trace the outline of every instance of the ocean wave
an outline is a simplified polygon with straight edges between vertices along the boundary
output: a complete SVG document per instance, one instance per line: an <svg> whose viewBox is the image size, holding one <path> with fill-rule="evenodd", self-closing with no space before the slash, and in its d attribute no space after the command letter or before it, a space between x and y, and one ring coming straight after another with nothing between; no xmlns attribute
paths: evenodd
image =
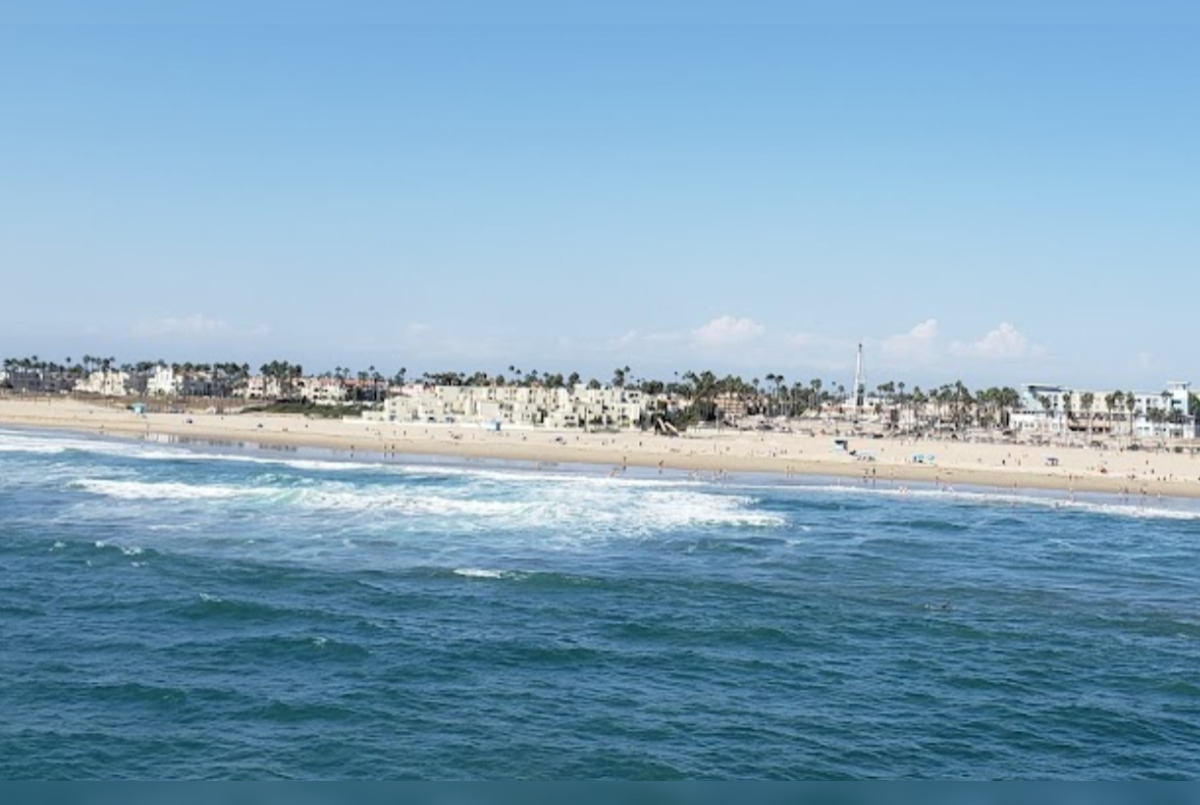
<svg viewBox="0 0 1200 805"><path fill-rule="evenodd" d="M92 494L123 500L199 500L230 499L245 495L247 491L231 486L220 486L191 484L179 482L146 482L99 479L83 479L71 482L69 486L81 489Z"/></svg>
<svg viewBox="0 0 1200 805"><path fill-rule="evenodd" d="M494 501L423 494L406 491L390 492L349 488L336 489L307 489L286 493L281 498L303 508L347 512L368 512L375 511L441 517L450 517L462 515L481 517L512 515L521 511L524 504L513 501Z"/></svg>
<svg viewBox="0 0 1200 805"><path fill-rule="evenodd" d="M531 468L517 465L501 467L453 466L431 462L379 460L302 458L283 455L248 455L232 444L228 453L201 449L199 443L164 443L116 439L102 436L85 437L57 434L40 434L0 430L0 452L21 452L41 454L57 454L69 451L83 452L97 455L156 461L214 462L282 466L301 471L320 472L342 472L365 471L435 478L497 481L503 483L565 483L578 485L703 487L712 485L709 481L671 476L654 478L608 475L609 469L584 465L571 472L546 472L544 468Z"/></svg>
<svg viewBox="0 0 1200 805"><path fill-rule="evenodd" d="M613 532L644 533L698 526L722 526L774 527L786 524L785 516L755 509L758 499L750 496L676 488L657 489L605 483L581 486L572 483L508 487L498 495L495 489L483 490L470 486L434 491L423 487L327 481L311 486L282 486L272 483L242 486L164 481L145 481L103 478L73 480L69 486L91 494L124 501L173 501L256 506L270 504L273 515L289 509L304 511L325 511L356 515L395 514L436 520L453 519L455 527L568 530L576 533Z"/></svg>
<svg viewBox="0 0 1200 805"><path fill-rule="evenodd" d="M453 574L469 578L482 579L499 579L503 578L507 575L504 571L476 568L455 568Z"/></svg>
<svg viewBox="0 0 1200 805"><path fill-rule="evenodd" d="M854 484L811 483L807 484L740 485L732 488L748 490L770 490L787 495L845 496L864 499L878 497L900 500L953 502L989 506L1027 506L1035 508L1150 519L1200 520L1200 502L1183 499L1134 501L1132 496L1121 496L1099 493L1078 493L1073 498L1067 492L1047 490L993 491L978 487L937 489L923 486L899 486L877 487Z"/></svg>

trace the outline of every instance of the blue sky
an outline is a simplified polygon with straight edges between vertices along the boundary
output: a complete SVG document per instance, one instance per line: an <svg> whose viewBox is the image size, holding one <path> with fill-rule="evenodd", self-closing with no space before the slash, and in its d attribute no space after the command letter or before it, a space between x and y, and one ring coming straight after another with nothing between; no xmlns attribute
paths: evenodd
<svg viewBox="0 0 1200 805"><path fill-rule="evenodd" d="M314 369L375 364L382 370L534 368L608 376L615 365L658 376L691 368L848 381L855 341L865 342L871 383L897 377L924 384L962 378L975 385L1056 379L1077 386L1157 386L1167 379L1195 379L1200 250L1200 37L1191 26L672 26L317 25L296 26L131 25L0 27L0 259L4 280L0 353L251 361L288 357Z"/></svg>

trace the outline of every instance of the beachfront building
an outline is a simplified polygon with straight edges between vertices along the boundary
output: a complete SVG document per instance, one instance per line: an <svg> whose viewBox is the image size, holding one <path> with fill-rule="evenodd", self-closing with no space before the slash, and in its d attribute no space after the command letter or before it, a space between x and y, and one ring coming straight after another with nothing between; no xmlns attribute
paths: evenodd
<svg viewBox="0 0 1200 805"><path fill-rule="evenodd" d="M571 389L560 388L553 391L562 392L559 396L560 406L550 410L544 423L549 427L560 428L613 427L623 429L635 427L639 424L653 399L636 389L618 387L600 388L589 388L583 384L578 384Z"/></svg>
<svg viewBox="0 0 1200 805"><path fill-rule="evenodd" d="M94 395L106 397L121 397L140 393L146 389L147 376L135 374L121 370L110 370L93 371L77 382L74 389L76 393Z"/></svg>
<svg viewBox="0 0 1200 805"><path fill-rule="evenodd" d="M491 426L569 428L627 428L637 426L645 411L646 399L640 391L621 388L589 388L581 383L570 389L564 387L550 388L536 386L431 386L412 384L405 387L385 401L383 420L398 423L477 423Z"/></svg>
<svg viewBox="0 0 1200 805"><path fill-rule="evenodd" d="M157 364L146 378L145 394L152 397L206 397L227 396L228 384L226 380L217 380L213 373L208 371L185 371L176 366Z"/></svg>
<svg viewBox="0 0 1200 805"><path fill-rule="evenodd" d="M1027 383L1022 386L1019 408L1011 414L1010 426L1013 430L1059 436L1071 434L1114 435L1136 438L1200 438L1200 423L1190 412L1190 383L1182 381L1167 382L1165 389L1157 392L1081 391L1054 384Z"/></svg>
<svg viewBox="0 0 1200 805"><path fill-rule="evenodd" d="M279 399L282 395L283 390L281 381L278 377L261 375L255 375L248 378L240 389L240 395L246 399L259 401L273 399Z"/></svg>
<svg viewBox="0 0 1200 805"><path fill-rule="evenodd" d="M3 372L3 377L0 377L0 389L21 394L64 394L74 389L78 376L68 371L14 366Z"/></svg>
<svg viewBox="0 0 1200 805"><path fill-rule="evenodd" d="M760 394L756 392L752 394L743 394L731 391L727 391L716 395L712 400L718 411L720 419L729 422L734 422L749 416L758 414L763 407Z"/></svg>
<svg viewBox="0 0 1200 805"><path fill-rule="evenodd" d="M152 370L147 379L146 393L153 397L170 397L182 395L184 380L182 374L175 372L172 367L160 364Z"/></svg>
<svg viewBox="0 0 1200 805"><path fill-rule="evenodd" d="M305 377L297 378L294 383L294 394L306 403L321 406L336 406L346 404L348 400L348 389L346 384L338 377L325 376L327 377Z"/></svg>

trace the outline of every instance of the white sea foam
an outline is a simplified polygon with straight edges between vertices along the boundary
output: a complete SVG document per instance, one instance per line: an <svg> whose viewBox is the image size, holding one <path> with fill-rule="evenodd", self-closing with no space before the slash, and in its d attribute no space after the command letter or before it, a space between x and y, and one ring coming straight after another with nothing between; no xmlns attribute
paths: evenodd
<svg viewBox="0 0 1200 805"><path fill-rule="evenodd" d="M489 517L510 515L521 510L525 504L509 501L494 501L423 494L410 490L393 492L365 489L337 488L325 489L299 490L293 493L296 504L306 508L332 510L346 512L365 512L374 511L443 517L462 516Z"/></svg>
<svg viewBox="0 0 1200 805"><path fill-rule="evenodd" d="M456 575L470 578L487 579L499 579L504 577L505 573L501 571L495 570L476 568L457 568L452 572Z"/></svg>
<svg viewBox="0 0 1200 805"><path fill-rule="evenodd" d="M1174 507L1168 502L1156 499L1152 503L1149 499L1137 500L1132 496L1122 498L1094 495L1070 497L1068 493L1034 490L1021 492L991 491L975 488L968 489L917 487L872 487L857 485L806 484L793 486L777 486L769 488L800 494L812 493L867 497L882 497L923 501L949 501L994 506L1029 506L1038 508L1092 513L1124 517L1156 519L1200 520L1200 506L1189 500L1175 500Z"/></svg>
<svg viewBox="0 0 1200 805"><path fill-rule="evenodd" d="M724 525L771 527L785 524L783 516L755 510L755 497L694 489L606 483L579 484L573 479L559 483L519 484L506 487L468 485L433 489L399 483L388 485L327 481L304 487L282 486L272 483L244 486L116 479L79 479L70 485L93 494L125 501L190 501L271 506L274 514L289 509L334 512L355 516L394 515L422 519L451 519L455 526L527 530L550 528L560 532L585 533L648 533L691 526Z"/></svg>
<svg viewBox="0 0 1200 805"><path fill-rule="evenodd" d="M463 480L469 491L476 486L497 488L505 495L516 492L516 501L478 500L478 496L424 495L419 499L407 491L390 494L358 487L319 489L294 501L303 507L351 512L376 510L435 516L471 516L520 519L538 512L570 522L581 518L579 507L591 507L586 519L602 525L632 524L639 529L669 528L697 524L772 526L784 522L779 516L752 510L753 499L743 496L761 489L779 493L881 496L917 500L951 500L992 505L1024 505L1133 518L1200 520L1200 508L1185 501L1088 496L1070 499L1061 493L941 490L915 485L909 488L867 487L853 482L814 484L714 484L701 480L675 477L651 478L551 472L539 470L425 464L328 460L203 451L187 445L179 446L0 430L0 452L55 454L70 450L148 460L235 462L283 466L302 472L344 472L360 470ZM195 500L258 497L288 502L288 493L277 488L220 486L90 479L75 484L93 493L126 500ZM663 497L673 490L680 491L680 498Z"/></svg>
<svg viewBox="0 0 1200 805"><path fill-rule="evenodd" d="M227 499L246 494L244 490L230 486L200 485L175 482L145 482L101 479L81 479L70 484L91 493L124 500L182 500Z"/></svg>
<svg viewBox="0 0 1200 805"><path fill-rule="evenodd" d="M208 461L284 465L303 470L343 470L366 469L382 466L358 462L309 460L286 457L260 456L199 450L185 443L176 445L98 438L90 439L57 434L44 435L0 430L0 452L18 452L38 454L59 454L70 450L98 455L164 461Z"/></svg>
<svg viewBox="0 0 1200 805"><path fill-rule="evenodd" d="M1096 513L1100 515L1154 519L1181 519L1186 522L1200 520L1200 504L1185 498L1135 498L1133 494L1121 497L1096 493L1070 493L1027 489L1018 492L998 491L975 487L967 488L917 486L911 487L894 486L878 487L865 486L860 483L803 483L803 485L784 485L738 486L743 489L773 489L777 493L806 495L811 494L867 498L891 498L900 500L943 501L991 506L1030 506L1042 509Z"/></svg>
<svg viewBox="0 0 1200 805"><path fill-rule="evenodd" d="M21 433L10 431L0 431L0 452L22 452L40 454L58 454L71 450L105 455L130 456L145 456L152 451L139 442L81 438L67 435L44 435L33 433Z"/></svg>
<svg viewBox="0 0 1200 805"><path fill-rule="evenodd" d="M0 451L56 454L70 450L100 455L154 461L218 462L280 466L305 472L339 472L366 471L497 483L505 486L549 483L576 487L621 488L711 488L711 483L701 480L676 477L644 478L622 476L610 477L600 472L566 473L548 472L542 469L527 469L517 466L498 468L478 466L451 466L429 463L396 463L384 461L326 460L277 455L252 455L236 452L215 452L199 449L199 445L154 443L75 437L64 434L39 434L0 430Z"/></svg>
<svg viewBox="0 0 1200 805"><path fill-rule="evenodd" d="M566 528L583 526L586 530L627 531L646 533L694 526L731 525L766 527L782 526L786 521L781 515L754 510L757 499L749 496L676 489L646 489L631 487L609 487L575 488L568 486L548 486L525 505L529 519L539 524L561 524Z"/></svg>

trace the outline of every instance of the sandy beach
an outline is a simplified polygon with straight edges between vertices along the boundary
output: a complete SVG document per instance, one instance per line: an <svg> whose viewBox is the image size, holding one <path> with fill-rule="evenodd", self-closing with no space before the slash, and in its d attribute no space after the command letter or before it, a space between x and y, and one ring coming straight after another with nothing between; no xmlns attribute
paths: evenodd
<svg viewBox="0 0 1200 805"><path fill-rule="evenodd" d="M671 438L646 432L592 433L546 430L486 430L476 425L441 426L244 413L150 413L143 415L107 403L60 399L29 399L0 397L0 426L74 431L119 437L187 440L335 449L358 455L407 454L496 459L542 463L587 463L605 466L614 474L629 466L688 471L705 474L749 472L849 477L861 483L925 483L977 485L1009 489L1038 489L1135 495L1200 497L1200 458L1191 449L1129 450L1115 444L1105 449L1011 443L849 437L846 451L837 448L833 434L702 430ZM916 455L933 457L927 464L913 461Z"/></svg>

